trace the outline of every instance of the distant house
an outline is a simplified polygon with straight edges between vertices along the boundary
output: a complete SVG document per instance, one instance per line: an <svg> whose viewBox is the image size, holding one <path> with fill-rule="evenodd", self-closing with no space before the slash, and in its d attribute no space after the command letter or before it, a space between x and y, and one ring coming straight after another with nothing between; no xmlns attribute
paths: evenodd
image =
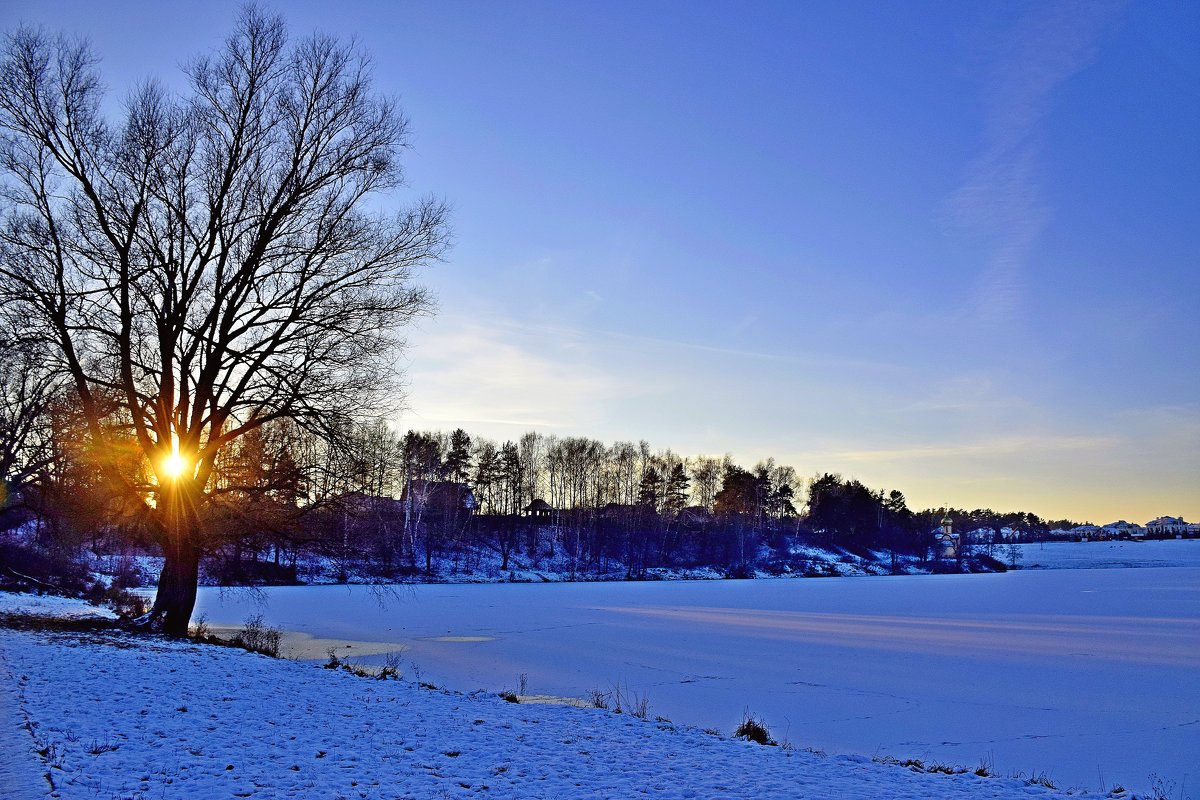
<svg viewBox="0 0 1200 800"><path fill-rule="evenodd" d="M523 513L527 516L537 519L548 519L552 516L553 508L544 500L539 498L534 500L522 509Z"/></svg>
<svg viewBox="0 0 1200 800"><path fill-rule="evenodd" d="M677 520L679 524L688 527L699 527L709 523L712 519L712 514L708 509L703 506L688 506L680 511Z"/></svg>
<svg viewBox="0 0 1200 800"><path fill-rule="evenodd" d="M444 481L436 481L421 479L414 479L405 487L400 500L400 506L406 512L411 508L414 512L436 518L449 519L464 513L473 512L477 506L476 498L467 483Z"/></svg>
<svg viewBox="0 0 1200 800"><path fill-rule="evenodd" d="M342 512L352 517L389 517L401 515L403 510L401 502L393 498L374 495L356 491L345 493L339 497L336 504Z"/></svg>
<svg viewBox="0 0 1200 800"><path fill-rule="evenodd" d="M1088 523L1071 528L1070 532L1071 538L1081 541L1090 541L1105 538L1104 532L1102 528L1093 524Z"/></svg>
<svg viewBox="0 0 1200 800"><path fill-rule="evenodd" d="M1188 534L1188 524L1180 517L1163 516L1149 522L1145 526L1148 534L1152 536L1171 536Z"/></svg>
<svg viewBox="0 0 1200 800"><path fill-rule="evenodd" d="M606 504L598 509L598 515L601 520L616 520L627 521L636 518L645 512L646 507L634 504L623 504L614 502Z"/></svg>
<svg viewBox="0 0 1200 800"><path fill-rule="evenodd" d="M1105 525L1102 530L1105 532L1105 538L1116 539L1145 539L1147 531L1143 526L1134 523L1130 523L1124 520L1119 521Z"/></svg>

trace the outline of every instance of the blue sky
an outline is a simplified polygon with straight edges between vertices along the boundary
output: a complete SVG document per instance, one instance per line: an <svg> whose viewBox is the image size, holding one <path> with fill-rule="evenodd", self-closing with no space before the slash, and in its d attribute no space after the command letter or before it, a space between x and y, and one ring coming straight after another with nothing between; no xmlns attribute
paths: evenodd
<svg viewBox="0 0 1200 800"><path fill-rule="evenodd" d="M574 3L369 3L278 3L297 35L316 28L357 38L374 55L378 87L401 98L415 132L408 167L412 192L444 195L455 207L456 250L426 278L442 308L411 335L409 408L400 426L466 430L504 440L533 427L546 433L638 440L686 454L731 452L744 465L771 455L806 475L836 470L878 487L905 490L912 505L991 506L1104 522L1170 513L1200 519L1200 42L1200 4L1180 2L1076 3ZM180 59L218 44L235 15L236 3L10 2L0 16L6 29L22 18L90 36L114 90L147 75L174 76Z"/></svg>

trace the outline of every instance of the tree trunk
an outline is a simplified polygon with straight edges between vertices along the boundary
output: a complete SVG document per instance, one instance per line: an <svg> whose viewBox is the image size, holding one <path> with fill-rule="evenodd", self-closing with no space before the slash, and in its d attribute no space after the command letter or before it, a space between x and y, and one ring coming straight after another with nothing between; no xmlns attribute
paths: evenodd
<svg viewBox="0 0 1200 800"><path fill-rule="evenodd" d="M162 535L161 543L164 555L164 562L154 603L150 612L137 621L137 625L161 631L170 636L186 636L197 595L199 564L201 553L200 523L197 511L200 492L198 486L181 480L176 485L161 493L159 509L161 513Z"/></svg>
<svg viewBox="0 0 1200 800"><path fill-rule="evenodd" d="M153 608L150 613L149 624L170 636L186 636L197 596L200 549L190 542L181 542L180 546L171 548L167 551Z"/></svg>

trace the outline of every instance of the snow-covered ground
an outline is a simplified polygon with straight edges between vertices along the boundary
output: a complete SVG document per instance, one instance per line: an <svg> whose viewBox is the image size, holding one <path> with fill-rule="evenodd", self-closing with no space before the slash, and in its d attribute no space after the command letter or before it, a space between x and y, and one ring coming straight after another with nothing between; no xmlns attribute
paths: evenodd
<svg viewBox="0 0 1200 800"><path fill-rule="evenodd" d="M992 575L905 576L814 580L402 587L389 596L361 587L287 587L249 594L202 589L199 609L215 624L237 625L251 614L264 613L268 622L319 640L293 640L315 658L335 644L341 654L379 664L382 651L404 649L410 674L460 690L517 688L518 675L527 674L531 692L577 697L614 688L649 696L651 711L688 724L730 732L746 709L763 717L775 737L831 752L918 758L967 765L990 759L1001 772L1045 770L1062 786L1149 786L1151 772L1188 786L1197 783L1200 728L1200 568L1122 570L1032 570Z"/></svg>
<svg viewBox="0 0 1200 800"><path fill-rule="evenodd" d="M490 694L465 695L421 688L410 681L379 681L223 648L135 638L112 632L74 633L28 632L0 627L0 699L15 704L44 754L35 761L28 744L0 737L5 762L32 768L0 771L0 797L46 796L42 772L50 776L56 798L152 798L198 800L234 798L624 798L648 795L667 798L1029 798L1054 794L1017 779L919 773L856 756L832 756L734 741L666 722L639 719L595 709L507 703ZM40 605L37 600L0 593L0 611ZM32 792L22 779L43 780Z"/></svg>
<svg viewBox="0 0 1200 800"><path fill-rule="evenodd" d="M1200 567L1200 539L1133 541L1058 542L1039 543L1018 545L1022 550L1021 563L1025 569L1082 569L1168 567Z"/></svg>

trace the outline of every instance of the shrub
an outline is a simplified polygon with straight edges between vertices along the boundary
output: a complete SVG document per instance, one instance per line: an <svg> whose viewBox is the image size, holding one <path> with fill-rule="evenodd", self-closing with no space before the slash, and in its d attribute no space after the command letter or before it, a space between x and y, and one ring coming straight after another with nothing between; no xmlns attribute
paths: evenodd
<svg viewBox="0 0 1200 800"><path fill-rule="evenodd" d="M747 712L744 716L743 720L734 733L735 738L755 742L761 745L775 745L764 722Z"/></svg>
<svg viewBox="0 0 1200 800"><path fill-rule="evenodd" d="M106 590L102 598L102 602L110 607L120 616L129 619L140 617L148 611L146 598L141 595L129 592L114 585Z"/></svg>
<svg viewBox="0 0 1200 800"><path fill-rule="evenodd" d="M109 740L106 736L104 740L99 740L93 739L85 751L91 755L100 755L106 752L112 752L119 749L119 745Z"/></svg>
<svg viewBox="0 0 1200 800"><path fill-rule="evenodd" d="M377 672L372 672L369 668L346 659L340 659L334 648L330 647L327 651L328 661L322 665L325 669L341 670L355 676L365 678L372 678L383 680L390 678L399 679L399 668L401 661L399 653L389 653L385 661L385 665Z"/></svg>
<svg viewBox="0 0 1200 800"><path fill-rule="evenodd" d="M191 628L192 637L197 640L206 640L210 634L210 630L207 621L207 614L201 614L196 620L195 624Z"/></svg>
<svg viewBox="0 0 1200 800"><path fill-rule="evenodd" d="M978 568L979 571L996 572L1000 573L1007 572L1009 568L1007 564L985 553L977 554L973 559L974 563L972 566Z"/></svg>
<svg viewBox="0 0 1200 800"><path fill-rule="evenodd" d="M729 567L726 573L726 578L731 579L747 579L755 577L755 570L753 565L747 562L739 562Z"/></svg>
<svg viewBox="0 0 1200 800"><path fill-rule="evenodd" d="M243 628L232 640L232 644L252 652L263 654L278 659L282 635L282 631L277 628L265 626L263 616L259 614L248 617Z"/></svg>
<svg viewBox="0 0 1200 800"><path fill-rule="evenodd" d="M222 586L259 585L273 586L294 585L299 583L296 567L288 564L276 564L270 561L235 561L219 554L206 560L204 566L207 576Z"/></svg>
<svg viewBox="0 0 1200 800"><path fill-rule="evenodd" d="M58 551L43 551L33 546L27 546L14 542L0 541L0 587L17 591L50 591L69 596L81 596L87 588L87 571L84 566Z"/></svg>
<svg viewBox="0 0 1200 800"><path fill-rule="evenodd" d="M629 711L630 715L643 720L648 719L648 692L639 696L636 692L630 692L630 704Z"/></svg>
<svg viewBox="0 0 1200 800"><path fill-rule="evenodd" d="M1027 775L1022 772L1018 772L1013 775L1014 778L1021 780L1029 786L1040 786L1048 789L1055 790L1058 788L1046 772L1040 772L1032 771Z"/></svg>
<svg viewBox="0 0 1200 800"><path fill-rule="evenodd" d="M112 579L112 586L117 589L128 589L137 588L143 585L143 577L135 562L131 559L127 558L123 558L118 564L117 570Z"/></svg>
<svg viewBox="0 0 1200 800"><path fill-rule="evenodd" d="M394 651L386 654L384 664L376 675L376 678L380 680L394 679L398 680L402 677L401 673L402 657L403 651Z"/></svg>
<svg viewBox="0 0 1200 800"><path fill-rule="evenodd" d="M1156 773L1151 773L1148 777L1150 781L1150 787L1152 800L1168 800L1174 793L1176 786L1175 782L1163 778Z"/></svg>

